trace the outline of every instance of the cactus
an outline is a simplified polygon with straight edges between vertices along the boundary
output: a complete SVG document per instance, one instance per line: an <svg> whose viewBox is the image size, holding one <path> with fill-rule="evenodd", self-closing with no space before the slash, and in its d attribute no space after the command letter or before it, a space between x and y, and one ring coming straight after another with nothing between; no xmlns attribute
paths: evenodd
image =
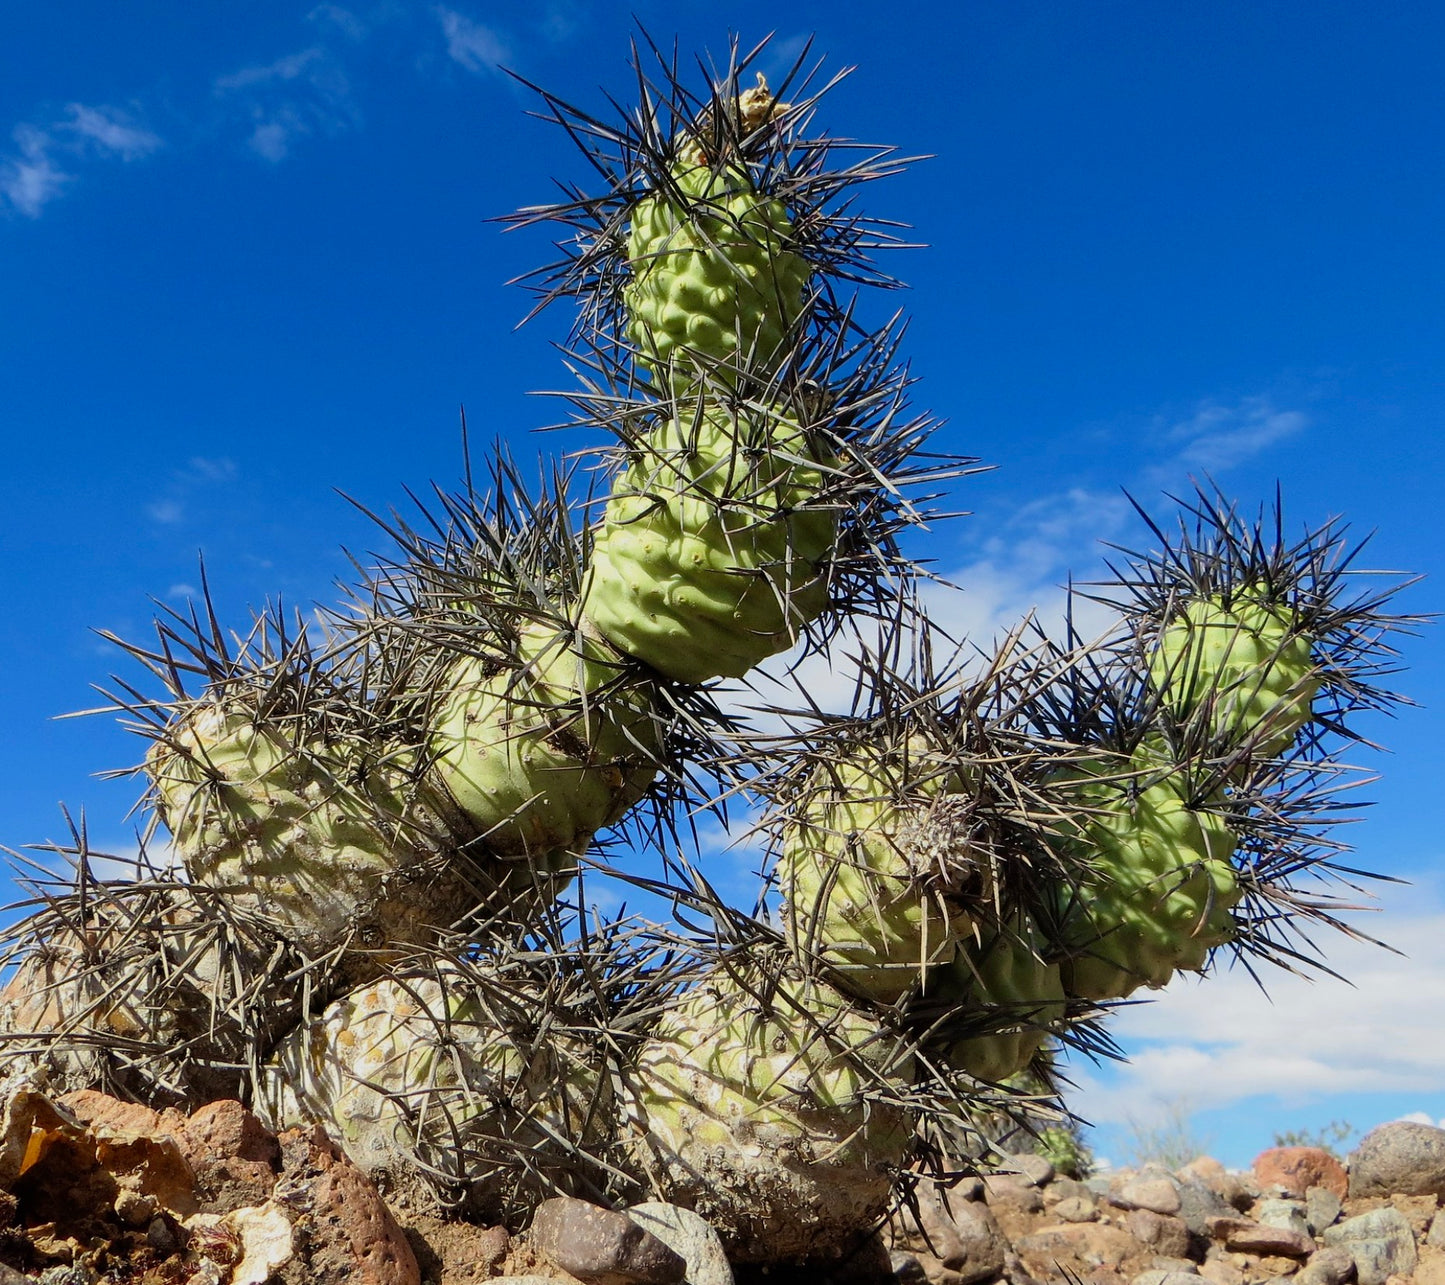
<svg viewBox="0 0 1445 1285"><path fill-rule="evenodd" d="M473 1213L484 1216L517 1211L520 1187L549 1194L574 1164L577 1143L592 1142L611 1116L598 1050L538 1025L538 1016L549 1011L542 992L512 989L474 964L462 968L445 965L404 968L337 999L318 1019L291 1032L264 1068L258 1111L275 1130L323 1122L357 1165L424 1200L429 1193L418 1172L464 1188Z"/></svg>
<svg viewBox="0 0 1445 1285"><path fill-rule="evenodd" d="M786 350L789 332L803 313L803 294L813 267L789 247L794 231L783 201L758 193L746 167L708 153L720 140L684 135L664 187L638 201L632 212L626 249L632 278L623 295L631 319L627 330L642 368L665 375L675 389L697 379L699 359L712 369L729 368L766 380ZM787 109L772 101L761 74L756 88L738 96L738 127L751 133Z"/></svg>
<svg viewBox="0 0 1445 1285"><path fill-rule="evenodd" d="M1290 544L1201 493L1180 528L1093 591L1116 610L1114 630L1088 642L1021 625L976 672L929 626L900 537L974 461L931 452L932 418L910 411L896 319L871 331L842 284L889 284L870 257L894 238L853 208L853 187L897 167L887 150L829 169L835 140L800 137L816 103L798 66L799 108L738 87L758 51L734 60L701 100L665 73L636 114L616 129L549 97L553 114L585 148L605 190L521 212L514 223L563 222L563 260L537 273L543 300L578 300L576 418L609 438L596 457L610 493L582 495L578 473L562 471L532 500L505 459L417 524L387 520L399 551L363 578L325 637L268 612L233 652L211 614L161 620L157 645L129 648L165 690L115 699L149 741L147 803L185 868L96 884L83 838L64 851L81 873L7 934L3 961L20 966L0 1004L0 1037L42 1071L166 1105L257 1086L256 1104L276 1126L318 1121L404 1192L426 1185L472 1215L523 1223L542 1194L571 1189L617 1204L650 1190L712 1218L738 1261L767 1264L836 1258L858 1243L928 1153L976 1163L982 1152L934 1147L963 1121L1035 1097L1055 1041L1100 1049L1109 1004L1231 950L1293 965L1314 956L1289 935L1329 906L1295 894L1299 873L1329 874L1351 716L1397 699L1374 682L1392 666L1387 591L1351 600L1343 589L1352 554L1333 524ZM715 703L714 680L742 679L789 646L814 654L850 629L859 657L852 712L835 715L801 689L797 708L766 707L775 731ZM733 802L765 804L768 887L751 915L727 903L685 839L703 811L728 824ZM588 913L581 885L595 873L673 903L669 926ZM647 852L661 874L613 867L617 832Z"/></svg>
<svg viewBox="0 0 1445 1285"><path fill-rule="evenodd" d="M837 537L837 516L826 499L829 451L788 415L749 406L730 408L706 406L684 419L680 413L637 444L636 457L614 487L594 549L590 580L582 608L590 622L616 646L676 681L699 683L720 675L740 677L769 655L789 647L829 602L823 567Z"/></svg>
<svg viewBox="0 0 1445 1285"><path fill-rule="evenodd" d="M743 968L741 977L727 971L687 993L637 1059L631 1086L629 1126L636 1133L632 1151L663 1198L696 1209L714 1223L736 1261L780 1261L839 1250L855 1240L880 1216L888 1203L893 1174L912 1145L912 1123L896 1092L913 1074L908 1049L825 985L789 977L777 983Z"/></svg>
<svg viewBox="0 0 1445 1285"><path fill-rule="evenodd" d="M1028 1066L1064 1017L1065 994L1059 966L1044 959L1046 944L1027 915L1020 915L1004 929L977 941L962 942L953 961L924 984L928 1008L943 1012L930 1037L946 1063L982 1081L1000 1085Z"/></svg>
<svg viewBox="0 0 1445 1285"><path fill-rule="evenodd" d="M583 852L596 831L615 821L644 794L655 773L658 747L652 709L645 686L620 687L618 663L593 639L555 633L547 626L529 622L521 626L516 667L488 674L485 661L463 657L451 671L432 735L436 775L474 826L487 850L507 857L527 856L544 863L559 854Z"/></svg>
<svg viewBox="0 0 1445 1285"><path fill-rule="evenodd" d="M1163 630L1150 666L1150 678L1175 717L1184 722L1202 709L1212 734L1239 740L1246 738L1257 740L1261 754L1281 753L1312 716L1312 703L1320 685L1311 654L1309 636L1294 631L1288 609L1271 605L1248 587L1226 604L1222 597L1192 598Z"/></svg>
<svg viewBox="0 0 1445 1285"><path fill-rule="evenodd" d="M934 967L950 961L973 922L961 893L967 885L979 882L978 862L969 845L968 807L949 788L963 783L927 775L928 749L918 744L910 770L920 784L906 793L894 783L908 770L906 749L899 764L888 765L876 751L819 771L822 779L805 798L786 830L778 872L789 934L796 950L826 962L846 991L887 1005L898 1001Z"/></svg>

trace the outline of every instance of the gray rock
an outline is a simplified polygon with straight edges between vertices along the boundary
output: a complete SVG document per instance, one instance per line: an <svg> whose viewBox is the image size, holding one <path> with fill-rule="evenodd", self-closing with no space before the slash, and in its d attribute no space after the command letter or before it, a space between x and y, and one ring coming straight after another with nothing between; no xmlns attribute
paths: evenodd
<svg viewBox="0 0 1445 1285"><path fill-rule="evenodd" d="M1356 1270L1354 1258L1347 1249L1341 1246L1321 1248L1313 1255L1295 1278L1299 1285L1343 1285L1355 1279Z"/></svg>
<svg viewBox="0 0 1445 1285"><path fill-rule="evenodd" d="M1097 1196L1107 1198L1110 1194L1112 1187L1112 1179L1107 1176L1099 1175L1090 1177L1084 1180L1084 1185Z"/></svg>
<svg viewBox="0 0 1445 1285"><path fill-rule="evenodd" d="M1426 1241L1431 1247L1445 1249L1445 1210L1436 1214L1432 1219L1426 1237Z"/></svg>
<svg viewBox="0 0 1445 1285"><path fill-rule="evenodd" d="M1275 1198L1261 1201L1255 1216L1257 1222L1266 1226L1294 1231L1306 1236L1311 1233L1306 1217L1305 1206L1301 1201Z"/></svg>
<svg viewBox="0 0 1445 1285"><path fill-rule="evenodd" d="M1349 1159L1349 1192L1352 1197L1431 1194L1445 1199L1445 1130L1414 1122L1396 1121L1378 1127L1366 1135Z"/></svg>
<svg viewBox="0 0 1445 1285"><path fill-rule="evenodd" d="M1321 1234L1338 1219L1342 1211L1342 1202L1334 1192L1325 1187L1313 1186L1308 1189L1306 1195L1306 1219L1310 1232L1317 1237Z"/></svg>
<svg viewBox="0 0 1445 1285"><path fill-rule="evenodd" d="M989 1174L983 1180L985 1198L990 1205L1001 1205L1026 1213L1038 1212L1044 1208L1044 1198L1041 1190L1022 1176L1015 1174Z"/></svg>
<svg viewBox="0 0 1445 1285"><path fill-rule="evenodd" d="M1054 1216L1065 1222L1074 1223L1093 1221L1098 1218L1098 1207L1092 1196L1073 1196L1059 1201L1052 1210Z"/></svg>
<svg viewBox="0 0 1445 1285"><path fill-rule="evenodd" d="M1176 1212L1194 1235L1203 1236L1208 1234L1207 1220L1211 1217L1230 1216L1237 1211L1220 1193L1201 1180L1186 1180L1179 1183L1180 1209Z"/></svg>
<svg viewBox="0 0 1445 1285"><path fill-rule="evenodd" d="M1147 1172L1126 1180L1110 1197L1113 1203L1124 1209L1145 1209L1159 1214L1172 1215L1178 1213L1182 1204L1178 1181L1170 1174L1159 1172Z"/></svg>
<svg viewBox="0 0 1445 1285"><path fill-rule="evenodd" d="M720 1238L715 1229L695 1212L661 1201L650 1201L631 1207L626 1212L629 1217L682 1257L686 1265L685 1285L733 1285L734 1277Z"/></svg>
<svg viewBox="0 0 1445 1285"><path fill-rule="evenodd" d="M1153 1249L1157 1254L1176 1259L1186 1259L1190 1245L1190 1232L1184 1222L1176 1217L1160 1214L1148 1209L1140 1208L1128 1212L1126 1219L1126 1228L1141 1244Z"/></svg>
<svg viewBox="0 0 1445 1285"><path fill-rule="evenodd" d="M1010 1251L1005 1255L1004 1276L1009 1285L1041 1285L1038 1281L1032 1276L1024 1262L1016 1253Z"/></svg>
<svg viewBox="0 0 1445 1285"><path fill-rule="evenodd" d="M1200 1278L1196 1272L1187 1272L1157 1268L1145 1271L1132 1278L1130 1285L1199 1285Z"/></svg>
<svg viewBox="0 0 1445 1285"><path fill-rule="evenodd" d="M1009 1244L990 1209L981 1202L958 1202L953 1204L951 1214L952 1232L948 1249L938 1251L943 1264L960 1276L952 1285L967 1285L992 1278L1003 1270Z"/></svg>
<svg viewBox="0 0 1445 1285"><path fill-rule="evenodd" d="M685 1259L624 1212L608 1210L571 1197L553 1197L538 1206L531 1227L532 1245L554 1264L589 1285L677 1285L685 1279Z"/></svg>
<svg viewBox="0 0 1445 1285"><path fill-rule="evenodd" d="M1049 1183L1055 1176L1054 1166L1045 1157L1029 1152L1002 1156L998 1169L1002 1173L1019 1175L1031 1185L1041 1187Z"/></svg>
<svg viewBox="0 0 1445 1285"><path fill-rule="evenodd" d="M1046 1204L1072 1198L1087 1197L1093 1194L1084 1182L1064 1176L1056 1176L1049 1185L1045 1195Z"/></svg>
<svg viewBox="0 0 1445 1285"><path fill-rule="evenodd" d="M1383 1207L1340 1222L1324 1231L1326 1246L1341 1246L1349 1251L1354 1261L1359 1285L1382 1285L1390 1275L1409 1275L1414 1271L1418 1258L1414 1236L1409 1222L1400 1211L1392 1207Z"/></svg>

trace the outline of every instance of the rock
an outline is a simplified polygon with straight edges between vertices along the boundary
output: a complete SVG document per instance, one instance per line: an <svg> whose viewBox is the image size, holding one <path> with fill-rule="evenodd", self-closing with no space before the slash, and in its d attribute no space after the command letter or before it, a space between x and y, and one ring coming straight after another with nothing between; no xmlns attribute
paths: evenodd
<svg viewBox="0 0 1445 1285"><path fill-rule="evenodd" d="M1418 1259L1414 1235L1406 1217L1393 1207L1383 1207L1352 1217L1327 1229L1323 1236L1327 1246L1341 1246L1349 1251L1355 1262L1358 1285L1382 1285L1390 1275L1408 1275L1413 1272Z"/></svg>
<svg viewBox="0 0 1445 1285"><path fill-rule="evenodd" d="M1097 1220L1098 1214L1097 1204L1091 1196L1084 1197L1076 1196L1060 1200L1052 1209L1053 1216L1067 1223L1079 1223Z"/></svg>
<svg viewBox="0 0 1445 1285"><path fill-rule="evenodd" d="M1215 1251L1212 1249L1198 1269L1200 1276L1214 1285L1243 1285L1244 1275L1242 1271L1225 1257L1217 1256Z"/></svg>
<svg viewBox="0 0 1445 1285"><path fill-rule="evenodd" d="M282 1180L276 1185L274 1198L294 1221L305 1220L304 1256L307 1285L419 1285L422 1276L413 1250L370 1178L343 1154L319 1126L309 1131L297 1129L282 1133L278 1139L282 1163Z"/></svg>
<svg viewBox="0 0 1445 1285"><path fill-rule="evenodd" d="M1306 1221L1310 1232L1318 1237L1339 1218L1342 1208L1342 1198L1327 1187L1313 1186L1306 1191Z"/></svg>
<svg viewBox="0 0 1445 1285"><path fill-rule="evenodd" d="M933 1253L944 1267L957 1275L957 1285L989 1279L1003 1270L1008 1243L992 1211L983 1202L949 1199L933 1184L920 1184L918 1192L918 1223Z"/></svg>
<svg viewBox="0 0 1445 1285"><path fill-rule="evenodd" d="M1200 1156L1177 1170L1176 1175L1182 1182L1195 1181L1210 1185L1226 1175L1225 1167L1216 1159L1206 1156Z"/></svg>
<svg viewBox="0 0 1445 1285"><path fill-rule="evenodd" d="M1445 1196L1445 1130L1414 1122L1396 1121L1378 1127L1366 1135L1349 1159L1349 1195L1354 1198L1397 1194Z"/></svg>
<svg viewBox="0 0 1445 1285"><path fill-rule="evenodd" d="M1265 1226L1287 1229L1308 1236L1310 1231L1306 1217L1305 1208L1302 1202L1282 1199L1267 1199L1260 1202L1255 1214L1256 1221Z"/></svg>
<svg viewBox="0 0 1445 1285"><path fill-rule="evenodd" d="M1005 1254L1004 1271L1004 1277L1009 1285L1040 1285L1030 1272L1020 1256L1012 1250Z"/></svg>
<svg viewBox="0 0 1445 1285"><path fill-rule="evenodd" d="M1145 1208L1130 1210L1126 1218L1126 1228L1140 1243L1152 1249L1158 1254L1179 1259L1187 1258L1190 1245L1190 1232L1185 1223L1176 1217L1160 1214Z"/></svg>
<svg viewBox="0 0 1445 1285"><path fill-rule="evenodd" d="M1054 1165L1044 1157L1030 1152L1002 1156L998 1169L999 1173L1018 1175L1033 1186L1042 1187L1048 1184L1055 1176Z"/></svg>
<svg viewBox="0 0 1445 1285"><path fill-rule="evenodd" d="M1066 1176L1056 1176L1048 1185L1044 1192L1045 1208L1056 1204L1061 1200L1092 1195L1086 1183Z"/></svg>
<svg viewBox="0 0 1445 1285"><path fill-rule="evenodd" d="M733 1285L734 1277L719 1236L715 1229L696 1213L665 1202L651 1201L630 1207L626 1212L627 1216L683 1258L685 1265L684 1279L687 1285Z"/></svg>
<svg viewBox="0 0 1445 1285"><path fill-rule="evenodd" d="M1426 1243L1433 1247L1445 1249L1445 1210L1436 1214L1430 1223L1426 1238Z"/></svg>
<svg viewBox="0 0 1445 1285"><path fill-rule="evenodd" d="M923 1266L916 1256L905 1251L893 1250L890 1254L890 1263L897 1285L928 1285L928 1278Z"/></svg>
<svg viewBox="0 0 1445 1285"><path fill-rule="evenodd" d="M1313 1253L1318 1246L1306 1232L1249 1222L1239 1222L1227 1230L1225 1237L1226 1248L1232 1252L1291 1258L1303 1258Z"/></svg>
<svg viewBox="0 0 1445 1285"><path fill-rule="evenodd" d="M1356 1271L1354 1259L1346 1248L1335 1246L1328 1246L1318 1250L1308 1261L1296 1278L1298 1285L1343 1285L1354 1280Z"/></svg>
<svg viewBox="0 0 1445 1285"><path fill-rule="evenodd" d="M1180 1182L1177 1189L1180 1197L1180 1206L1177 1214L1195 1236L1205 1236L1209 1234L1207 1223L1211 1217L1232 1216L1237 1213L1236 1209L1212 1187L1201 1181L1188 1179Z"/></svg>
<svg viewBox="0 0 1445 1285"><path fill-rule="evenodd" d="M988 1204L1004 1206L1018 1212L1031 1213L1042 1211L1044 1205L1043 1194L1039 1188L1022 1176L1015 1174L988 1174L983 1179L984 1195Z"/></svg>
<svg viewBox="0 0 1445 1285"><path fill-rule="evenodd" d="M1171 1175L1159 1172L1146 1172L1124 1181L1116 1191L1111 1191L1110 1198L1113 1203L1126 1210L1143 1209L1165 1215L1178 1214L1182 1203L1177 1180Z"/></svg>
<svg viewBox="0 0 1445 1285"><path fill-rule="evenodd" d="M1100 1223L1079 1223L1047 1226L1017 1240L1014 1247L1021 1253L1035 1255L1045 1262L1070 1255L1099 1267L1116 1268L1140 1251L1137 1242L1123 1229Z"/></svg>
<svg viewBox="0 0 1445 1285"><path fill-rule="evenodd" d="M531 1227L532 1245L551 1262L589 1285L676 1285L684 1279L686 1267L685 1259L624 1212L609 1210L572 1197L549 1198L536 1208Z"/></svg>
<svg viewBox="0 0 1445 1285"><path fill-rule="evenodd" d="M1276 1186L1284 1196L1303 1198L1311 1185L1328 1188L1341 1198L1345 1196L1348 1184L1346 1172L1340 1161L1322 1148L1302 1146L1268 1148L1257 1156L1252 1167L1253 1175L1262 1192Z"/></svg>
<svg viewBox="0 0 1445 1285"><path fill-rule="evenodd" d="M201 1107L182 1123L175 1136L179 1147L195 1173L202 1200L201 1210L221 1212L242 1205L258 1205L270 1196L280 1168L281 1154L276 1138L261 1123L258 1118L235 1101L218 1101Z"/></svg>
<svg viewBox="0 0 1445 1285"><path fill-rule="evenodd" d="M1130 1285L1199 1285L1200 1278L1197 1273L1165 1269L1152 1269L1139 1274L1132 1278Z"/></svg>

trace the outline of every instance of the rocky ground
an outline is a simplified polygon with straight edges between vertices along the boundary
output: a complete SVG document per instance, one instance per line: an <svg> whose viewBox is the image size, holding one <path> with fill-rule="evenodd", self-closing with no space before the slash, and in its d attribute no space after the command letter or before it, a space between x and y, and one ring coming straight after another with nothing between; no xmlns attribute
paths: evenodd
<svg viewBox="0 0 1445 1285"><path fill-rule="evenodd" d="M522 1236L390 1208L370 1180L319 1131L270 1134L238 1102L215 1102L194 1113L158 1112L87 1091L52 1098L24 1083L8 1086L0 1102L0 1285L36 1280L48 1285L452 1285L507 1279L518 1285L754 1285L775 1281L812 1285L1080 1285L1253 1285L1286 1280L1311 1285L1445 1285L1445 1130L1401 1121L1372 1130L1344 1163L1319 1148L1274 1148L1261 1153L1249 1171L1234 1172L1203 1156L1177 1172L1151 1166L1076 1181L1035 1156L1013 1156L1000 1172L943 1187L921 1182L915 1210L900 1214L846 1263L815 1269L730 1267L716 1234L698 1216L659 1202L613 1212L567 1198L548 1201Z"/></svg>

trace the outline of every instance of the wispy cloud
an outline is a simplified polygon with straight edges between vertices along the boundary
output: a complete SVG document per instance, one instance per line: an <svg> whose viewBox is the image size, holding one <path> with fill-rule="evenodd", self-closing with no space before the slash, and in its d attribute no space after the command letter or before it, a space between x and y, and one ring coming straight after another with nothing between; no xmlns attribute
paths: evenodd
<svg viewBox="0 0 1445 1285"><path fill-rule="evenodd" d="M316 133L333 135L353 126L361 119L348 76L335 58L323 45L315 45L267 63L245 67L214 79L213 90L218 97L239 104L250 121L248 145L255 154L274 164L286 159L297 140Z"/></svg>
<svg viewBox="0 0 1445 1285"><path fill-rule="evenodd" d="M369 32L369 25L352 11L340 5L332 3L324 3L316 6L307 14L307 21L322 27L333 27L354 42L359 42L365 38Z"/></svg>
<svg viewBox="0 0 1445 1285"><path fill-rule="evenodd" d="M1167 426L1162 435L1164 441L1175 444L1175 464L1216 474L1246 461L1279 442L1303 432L1308 427L1309 419L1302 411L1278 409L1269 397L1250 397L1232 405L1209 402L1201 405L1189 418Z"/></svg>
<svg viewBox="0 0 1445 1285"><path fill-rule="evenodd" d="M145 505L145 511L152 520L163 525L179 525L188 517L187 501L198 489L227 484L238 476L237 467L232 460L222 457L192 457L184 468L172 473L166 493ZM179 590L189 586L178 586L173 588L171 596L176 596Z"/></svg>
<svg viewBox="0 0 1445 1285"><path fill-rule="evenodd" d="M472 72L494 72L509 59L508 46L496 31L455 10L438 6L436 11L447 45L448 55L461 66Z"/></svg>
<svg viewBox="0 0 1445 1285"><path fill-rule="evenodd" d="M0 204L27 218L39 218L45 207L64 193L78 178L74 168L87 159L134 161L150 155L162 147L161 138L118 109L71 103L64 116L46 125L20 124L11 132L16 150L9 156L0 156Z"/></svg>

